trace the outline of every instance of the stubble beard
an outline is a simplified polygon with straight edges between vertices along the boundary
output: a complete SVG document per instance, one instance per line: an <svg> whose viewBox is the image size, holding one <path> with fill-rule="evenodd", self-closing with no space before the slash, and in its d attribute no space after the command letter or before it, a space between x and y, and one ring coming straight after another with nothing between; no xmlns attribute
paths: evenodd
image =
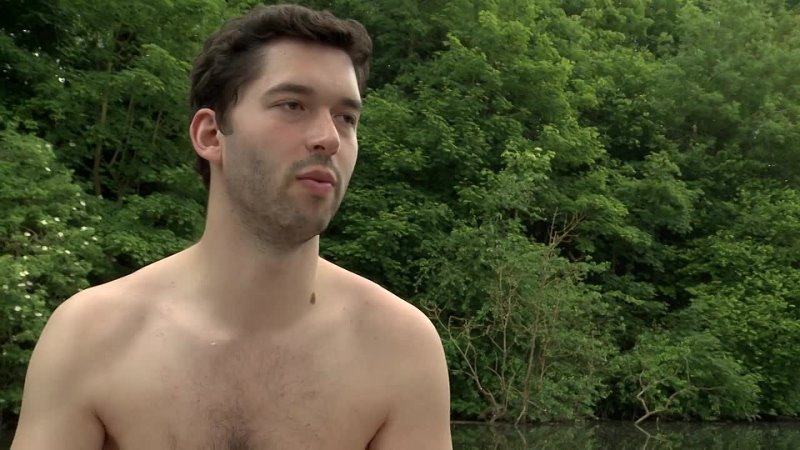
<svg viewBox="0 0 800 450"><path fill-rule="evenodd" d="M298 247L324 231L337 211L342 199L341 191L342 181L340 175L330 163L329 158L318 154L292 165L285 175L281 175L276 166L258 156L259 150L246 150L239 148L232 152L225 178L226 187L232 203L232 213L236 215L245 229L254 239L257 244L265 248L287 251ZM303 169L311 166L324 166L334 171L337 178L332 201L324 198L310 198L308 206L299 196L292 196L290 190L296 181L295 177ZM310 202L331 203L330 207Z"/></svg>

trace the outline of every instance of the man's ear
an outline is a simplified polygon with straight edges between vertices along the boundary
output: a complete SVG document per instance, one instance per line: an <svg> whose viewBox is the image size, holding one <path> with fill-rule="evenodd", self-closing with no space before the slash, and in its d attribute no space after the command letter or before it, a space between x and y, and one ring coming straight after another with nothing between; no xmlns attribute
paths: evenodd
<svg viewBox="0 0 800 450"><path fill-rule="evenodd" d="M193 116L190 126L190 136L194 150L200 157L208 161L212 164L222 162L222 155L219 136L219 129L215 112L208 108L201 108Z"/></svg>

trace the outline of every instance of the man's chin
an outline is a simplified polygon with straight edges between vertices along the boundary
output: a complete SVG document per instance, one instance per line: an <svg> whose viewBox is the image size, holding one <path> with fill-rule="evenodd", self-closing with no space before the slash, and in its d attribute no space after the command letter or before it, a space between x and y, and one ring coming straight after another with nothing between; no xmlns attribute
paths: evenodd
<svg viewBox="0 0 800 450"><path fill-rule="evenodd" d="M310 217L302 224L297 224L295 229L298 236L304 237L303 242L310 240L320 235L326 231L331 221L331 217L327 216L323 217Z"/></svg>

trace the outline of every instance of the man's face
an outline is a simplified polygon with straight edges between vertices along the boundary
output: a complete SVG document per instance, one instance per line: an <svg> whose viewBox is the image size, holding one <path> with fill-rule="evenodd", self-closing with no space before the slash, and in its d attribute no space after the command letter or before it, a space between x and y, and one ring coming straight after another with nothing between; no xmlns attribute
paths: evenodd
<svg viewBox="0 0 800 450"><path fill-rule="evenodd" d="M264 52L262 75L240 91L239 100L228 114L228 135L221 135L222 160L219 172L233 210L240 218L243 224L261 240L272 245L291 247L302 243L322 232L328 225L341 203L355 165L357 154L356 128L360 113L360 94L352 62L344 51L323 45L293 40L279 40L269 44Z"/></svg>

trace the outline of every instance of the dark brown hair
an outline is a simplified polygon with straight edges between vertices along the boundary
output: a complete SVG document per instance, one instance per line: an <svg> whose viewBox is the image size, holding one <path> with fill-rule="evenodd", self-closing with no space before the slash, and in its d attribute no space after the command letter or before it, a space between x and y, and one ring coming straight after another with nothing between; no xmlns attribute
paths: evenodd
<svg viewBox="0 0 800 450"><path fill-rule="evenodd" d="M364 93L372 51L372 42L365 28L358 21L340 19L327 11L315 11L299 5L258 6L241 17L230 20L207 39L202 50L195 60L191 74L190 103L192 117L200 108L209 108L215 111L220 130L224 133L228 132L226 117L229 108L236 104L240 90L247 84L257 78L263 69L262 61L264 45L277 38L290 38L320 43L341 49L349 55L353 63L360 91ZM197 155L196 168L207 188L210 182L209 162Z"/></svg>

